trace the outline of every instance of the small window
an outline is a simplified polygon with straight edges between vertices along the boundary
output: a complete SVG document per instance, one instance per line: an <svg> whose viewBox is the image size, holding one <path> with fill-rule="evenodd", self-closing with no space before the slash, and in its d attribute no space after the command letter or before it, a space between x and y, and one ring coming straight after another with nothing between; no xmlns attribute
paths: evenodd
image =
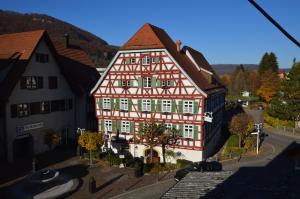
<svg viewBox="0 0 300 199"><path fill-rule="evenodd" d="M142 65L149 65L150 63L150 57L148 56L144 56L142 59Z"/></svg>
<svg viewBox="0 0 300 199"><path fill-rule="evenodd" d="M136 62L136 58L131 58L130 61L131 64L135 64Z"/></svg>
<svg viewBox="0 0 300 199"><path fill-rule="evenodd" d="M43 113L49 113L50 111L50 102L48 101L44 101L40 103L40 112Z"/></svg>
<svg viewBox="0 0 300 199"><path fill-rule="evenodd" d="M130 80L123 80L121 81L122 87L130 87Z"/></svg>
<svg viewBox="0 0 300 199"><path fill-rule="evenodd" d="M103 109L111 109L111 103L110 98L104 98L103 101Z"/></svg>
<svg viewBox="0 0 300 199"><path fill-rule="evenodd" d="M143 80L143 84L144 88L151 88L152 78L150 77L144 77Z"/></svg>
<svg viewBox="0 0 300 199"><path fill-rule="evenodd" d="M48 79L48 88L51 89L57 89L58 88L57 77L55 76L49 76Z"/></svg>
<svg viewBox="0 0 300 199"><path fill-rule="evenodd" d="M186 138L193 138L193 125L184 125L184 129L183 136Z"/></svg>
<svg viewBox="0 0 300 199"><path fill-rule="evenodd" d="M184 101L183 113L188 113L192 114L193 112L193 101Z"/></svg>
<svg viewBox="0 0 300 199"><path fill-rule="evenodd" d="M172 129L172 124L170 123L166 123L165 125L166 129Z"/></svg>
<svg viewBox="0 0 300 199"><path fill-rule="evenodd" d="M36 53L36 62L43 63L47 63L49 61L48 54L38 53Z"/></svg>
<svg viewBox="0 0 300 199"><path fill-rule="evenodd" d="M25 117L29 115L29 107L27 103L22 103L24 104L18 104L17 110L18 114L18 117Z"/></svg>
<svg viewBox="0 0 300 199"><path fill-rule="evenodd" d="M121 128L121 132L124 133L130 133L130 123L127 121L122 121Z"/></svg>
<svg viewBox="0 0 300 199"><path fill-rule="evenodd" d="M112 132L112 121L110 120L105 120L105 127L104 131L111 132Z"/></svg>
<svg viewBox="0 0 300 199"><path fill-rule="evenodd" d="M157 57L152 57L152 63L159 63L160 61L161 60Z"/></svg>
<svg viewBox="0 0 300 199"><path fill-rule="evenodd" d="M121 99L120 102L120 110L122 110L127 111L128 109L128 99Z"/></svg>
<svg viewBox="0 0 300 199"><path fill-rule="evenodd" d="M142 111L149 112L151 111L151 100L147 99L143 99L142 102Z"/></svg>
<svg viewBox="0 0 300 199"><path fill-rule="evenodd" d="M164 87L171 87L171 80L162 80L161 82L161 86Z"/></svg>
<svg viewBox="0 0 300 199"><path fill-rule="evenodd" d="M163 100L162 103L162 112L166 112L170 113L171 111L171 101L169 100Z"/></svg>

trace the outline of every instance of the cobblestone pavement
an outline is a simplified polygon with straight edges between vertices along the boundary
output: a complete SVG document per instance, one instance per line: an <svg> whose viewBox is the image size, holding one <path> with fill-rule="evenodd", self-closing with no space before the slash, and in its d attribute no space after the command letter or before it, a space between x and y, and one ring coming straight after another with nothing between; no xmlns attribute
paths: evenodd
<svg viewBox="0 0 300 199"><path fill-rule="evenodd" d="M192 172L190 173L173 187L162 196L162 199L196 199L201 198L207 194L210 191L216 188L216 186L224 181L230 176L232 175L232 171L223 171L219 172ZM212 195L211 198L217 198L221 197L219 191L216 195Z"/></svg>

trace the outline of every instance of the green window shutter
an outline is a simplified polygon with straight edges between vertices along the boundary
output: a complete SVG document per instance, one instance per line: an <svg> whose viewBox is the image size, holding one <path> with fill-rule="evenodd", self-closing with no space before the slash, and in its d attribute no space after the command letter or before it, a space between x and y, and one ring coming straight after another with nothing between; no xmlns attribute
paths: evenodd
<svg viewBox="0 0 300 199"><path fill-rule="evenodd" d="M154 112L155 112L155 100L151 100L151 111Z"/></svg>
<svg viewBox="0 0 300 199"><path fill-rule="evenodd" d="M140 77L138 77L138 87L141 88L142 86L142 78Z"/></svg>
<svg viewBox="0 0 300 199"><path fill-rule="evenodd" d="M142 111L142 100L140 99L138 99L138 110L141 111Z"/></svg>
<svg viewBox="0 0 300 199"><path fill-rule="evenodd" d="M116 132L116 121L112 121L112 132Z"/></svg>
<svg viewBox="0 0 300 199"><path fill-rule="evenodd" d="M130 81L130 87L133 87L133 82L135 81L131 80Z"/></svg>
<svg viewBox="0 0 300 199"><path fill-rule="evenodd" d="M111 108L112 110L114 107L114 99L110 98Z"/></svg>
<svg viewBox="0 0 300 199"><path fill-rule="evenodd" d="M199 140L199 126L198 125L194 125L194 138L195 140Z"/></svg>
<svg viewBox="0 0 300 199"><path fill-rule="evenodd" d="M157 112L161 112L162 108L162 104L161 100L157 100L156 110Z"/></svg>
<svg viewBox="0 0 300 199"><path fill-rule="evenodd" d="M142 134L142 131L144 124L145 123L141 122L139 124L139 128L138 133L141 134Z"/></svg>
<svg viewBox="0 0 300 199"><path fill-rule="evenodd" d="M104 132L105 132L104 125L104 120L100 120L101 131Z"/></svg>
<svg viewBox="0 0 300 199"><path fill-rule="evenodd" d="M170 85L173 87L175 85L175 81L174 80L170 80Z"/></svg>
<svg viewBox="0 0 300 199"><path fill-rule="evenodd" d="M128 99L128 111L132 111L132 99Z"/></svg>
<svg viewBox="0 0 300 199"><path fill-rule="evenodd" d="M197 114L199 109L198 102L196 101L194 101L193 106L194 110L194 114Z"/></svg>
<svg viewBox="0 0 300 199"><path fill-rule="evenodd" d="M156 77L152 77L152 83L151 81L152 85L151 84L152 88L156 88Z"/></svg>
<svg viewBox="0 0 300 199"><path fill-rule="evenodd" d="M171 112L172 111L174 114L176 111L176 104L175 100L172 100Z"/></svg>
<svg viewBox="0 0 300 199"><path fill-rule="evenodd" d="M99 109L103 109L103 98L99 98L99 102L98 100L99 104L97 105L99 105Z"/></svg>
<svg viewBox="0 0 300 199"><path fill-rule="evenodd" d="M179 101L179 113L183 113L183 101Z"/></svg>
<svg viewBox="0 0 300 199"><path fill-rule="evenodd" d="M161 80L157 80L157 87L161 87Z"/></svg>
<svg viewBox="0 0 300 199"><path fill-rule="evenodd" d="M135 130L134 127L134 122L130 122L130 133L133 134Z"/></svg>
<svg viewBox="0 0 300 199"><path fill-rule="evenodd" d="M182 138L183 136L183 124L179 124L179 134Z"/></svg>
<svg viewBox="0 0 300 199"><path fill-rule="evenodd" d="M121 131L122 121L120 120L118 121L117 122L117 130L118 128L121 133Z"/></svg>
<svg viewBox="0 0 300 199"><path fill-rule="evenodd" d="M120 109L120 99L118 97L115 101L115 109L118 110Z"/></svg>
<svg viewBox="0 0 300 199"><path fill-rule="evenodd" d="M118 80L118 86L121 87L122 85L121 84L121 80Z"/></svg>

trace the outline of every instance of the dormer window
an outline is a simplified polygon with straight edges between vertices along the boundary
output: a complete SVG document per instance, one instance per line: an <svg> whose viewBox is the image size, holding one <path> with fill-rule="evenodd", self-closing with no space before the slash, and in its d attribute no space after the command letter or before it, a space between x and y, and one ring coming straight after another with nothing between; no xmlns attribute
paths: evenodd
<svg viewBox="0 0 300 199"><path fill-rule="evenodd" d="M142 65L149 65L150 63L150 57L147 55L143 57L142 60Z"/></svg>

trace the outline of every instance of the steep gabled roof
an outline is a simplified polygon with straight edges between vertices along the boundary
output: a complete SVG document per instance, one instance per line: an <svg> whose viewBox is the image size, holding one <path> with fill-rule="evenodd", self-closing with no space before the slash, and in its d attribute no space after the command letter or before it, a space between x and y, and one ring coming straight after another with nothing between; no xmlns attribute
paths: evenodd
<svg viewBox="0 0 300 199"><path fill-rule="evenodd" d="M192 55L198 65L209 71L213 74L213 78L217 81L210 82L206 79L198 68L186 54L184 50L178 52L175 44L166 31L160 28L146 22L129 40L121 48L121 50L131 50L154 49L166 49L180 66L188 75L194 82L199 88L205 92L212 92L212 89L223 89L224 87L219 78L213 70L207 61L201 53L189 47L186 47Z"/></svg>
<svg viewBox="0 0 300 199"><path fill-rule="evenodd" d="M84 51L79 48L64 48L63 45L58 44L54 46L50 38L45 30L37 30L39 31L34 31L0 35L0 94L0 100L6 100L22 75L25 71L28 64L36 48L42 39L44 39L57 62L60 69L74 93L79 95L86 91L90 90L99 77L98 73Z"/></svg>

